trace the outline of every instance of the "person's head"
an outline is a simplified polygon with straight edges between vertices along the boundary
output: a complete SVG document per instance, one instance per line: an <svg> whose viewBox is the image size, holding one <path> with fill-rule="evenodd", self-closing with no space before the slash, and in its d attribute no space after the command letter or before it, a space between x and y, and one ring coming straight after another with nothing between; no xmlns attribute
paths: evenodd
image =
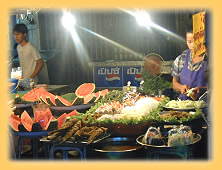
<svg viewBox="0 0 222 170"><path fill-rule="evenodd" d="M20 43L24 41L25 40L26 42L26 37L28 33L28 29L25 24L16 24L13 29L14 37L17 43Z"/></svg>
<svg viewBox="0 0 222 170"><path fill-rule="evenodd" d="M186 33L186 40L188 48L192 51L193 51L193 31L192 27L188 27L190 28L187 28Z"/></svg>

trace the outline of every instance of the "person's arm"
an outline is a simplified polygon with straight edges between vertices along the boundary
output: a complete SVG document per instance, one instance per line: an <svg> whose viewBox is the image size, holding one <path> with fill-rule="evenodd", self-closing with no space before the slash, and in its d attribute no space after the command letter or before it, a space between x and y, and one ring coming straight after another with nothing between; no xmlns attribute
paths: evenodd
<svg viewBox="0 0 222 170"><path fill-rule="evenodd" d="M187 90L191 89L190 88L190 87L186 85L182 85L179 80L178 78L174 77L173 78L172 82L173 84L173 89L176 91L181 93L182 94L186 94Z"/></svg>
<svg viewBox="0 0 222 170"><path fill-rule="evenodd" d="M37 64L34 71L31 75L30 78L34 79L36 76L37 74L38 76L38 74L44 65L44 63L42 59L40 59L36 61L37 63Z"/></svg>

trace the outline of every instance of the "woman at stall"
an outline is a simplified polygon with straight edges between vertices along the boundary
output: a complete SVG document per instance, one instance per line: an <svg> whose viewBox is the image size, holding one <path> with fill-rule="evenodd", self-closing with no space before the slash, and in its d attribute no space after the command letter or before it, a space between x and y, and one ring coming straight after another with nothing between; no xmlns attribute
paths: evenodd
<svg viewBox="0 0 222 170"><path fill-rule="evenodd" d="M186 40L188 48L188 49L182 52L182 54L177 57L174 62L171 68L173 78L172 81L173 85L173 89L178 92L179 92L179 97L181 100L185 100L190 99L195 100L199 98L200 94L204 93L207 89L207 58L206 53L203 54L194 58L193 53L193 33L191 28L190 30L186 32ZM192 89L191 93L189 93L190 88L191 89Z"/></svg>

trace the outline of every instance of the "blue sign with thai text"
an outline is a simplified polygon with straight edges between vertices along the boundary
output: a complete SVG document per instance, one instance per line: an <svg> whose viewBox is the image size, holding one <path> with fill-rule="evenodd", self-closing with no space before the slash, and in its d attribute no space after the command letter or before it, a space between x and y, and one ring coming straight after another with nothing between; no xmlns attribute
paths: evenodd
<svg viewBox="0 0 222 170"><path fill-rule="evenodd" d="M141 73L141 66L126 66L128 67L123 67L123 85L126 86L128 81L132 82L131 83L131 86L135 86L139 87L140 85L140 81L143 79Z"/></svg>
<svg viewBox="0 0 222 170"><path fill-rule="evenodd" d="M121 87L123 86L122 71L122 67L94 67L94 81L96 85L96 87Z"/></svg>

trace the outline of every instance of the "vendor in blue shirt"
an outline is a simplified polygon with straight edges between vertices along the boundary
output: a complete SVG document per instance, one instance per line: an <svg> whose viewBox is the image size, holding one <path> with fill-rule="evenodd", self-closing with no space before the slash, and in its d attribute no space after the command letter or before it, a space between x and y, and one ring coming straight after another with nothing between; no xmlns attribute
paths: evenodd
<svg viewBox="0 0 222 170"><path fill-rule="evenodd" d="M179 92L179 97L181 100L185 100L189 99L196 100L199 98L200 94L207 90L207 62L207 58L206 53L203 54L194 58L193 55L193 33L191 28L190 30L186 32L186 38L188 49L188 50L183 51L182 54L177 57L174 62L171 69L173 78L172 81L173 85L173 89L178 92ZM187 95L188 89L192 89L190 88L194 88L194 89L188 97Z"/></svg>

